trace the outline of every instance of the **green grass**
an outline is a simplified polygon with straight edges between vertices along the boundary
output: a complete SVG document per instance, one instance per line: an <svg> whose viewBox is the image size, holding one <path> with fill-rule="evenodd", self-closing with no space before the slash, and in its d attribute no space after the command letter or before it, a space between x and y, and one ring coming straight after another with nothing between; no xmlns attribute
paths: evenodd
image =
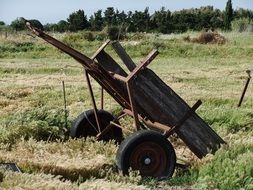
<svg viewBox="0 0 253 190"><path fill-rule="evenodd" d="M69 57L37 38L33 38L25 34L12 34L6 39L1 36L0 54L0 162L16 162L25 173L21 174L15 174L0 170L0 189L8 189L16 187L43 189L76 189L80 188L95 189L139 189L167 189L173 186L183 189L252 189L253 177L253 168L252 164L253 154L253 132L252 95L252 85L251 83L241 108L236 108L246 79L245 70L251 67L251 62L253 55L253 35L249 33L232 33L223 33L228 41L223 45L209 44L205 45L188 43L183 41L183 37L189 35L194 38L198 33L189 33L174 35L130 34L122 44L135 62L139 63L153 48L159 48L160 54L149 66L191 106L200 98L204 104L196 111L204 120L227 141L228 145L224 146L214 155L210 155L202 160L197 159L179 140L173 140L178 158L192 164L188 171L177 170L172 178L162 182L148 178L142 178L133 170L128 177L124 176L117 170L115 162L115 155L117 148L113 143L104 144L93 139L68 140L66 134L74 118L83 111L91 108L91 103L81 66ZM87 41L85 32L76 34L52 34L57 38L84 52L87 56L91 56L103 42L99 40ZM116 113L121 107L106 93L105 98L105 110ZM68 122L65 129L63 96L61 80L65 81L67 97ZM93 81L95 97L99 100L100 94L100 87ZM131 120L127 118L122 121L122 125L130 129ZM109 46L106 50L118 61L115 53Z"/></svg>

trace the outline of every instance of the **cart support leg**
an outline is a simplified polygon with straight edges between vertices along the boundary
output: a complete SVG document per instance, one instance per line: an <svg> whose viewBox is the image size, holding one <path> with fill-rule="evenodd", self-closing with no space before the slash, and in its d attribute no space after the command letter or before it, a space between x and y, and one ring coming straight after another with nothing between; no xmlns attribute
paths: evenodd
<svg viewBox="0 0 253 190"><path fill-rule="evenodd" d="M139 120L138 117L138 113L137 113L135 101L133 96L134 92L133 94L134 90L133 92L133 84L132 80L129 80L127 83L127 90L129 95L129 99L132 110L133 115L134 119L134 128L135 126L138 131L140 128Z"/></svg>
<svg viewBox="0 0 253 190"><path fill-rule="evenodd" d="M101 88L101 107L102 111L104 107L104 90L102 86Z"/></svg>
<svg viewBox="0 0 253 190"><path fill-rule="evenodd" d="M99 122L98 113L98 112L94 96L93 91L92 89L90 80L88 72L85 70L84 69L85 76L88 86L89 91L91 98L94 112L96 121L98 128L100 134L101 132L101 130Z"/></svg>

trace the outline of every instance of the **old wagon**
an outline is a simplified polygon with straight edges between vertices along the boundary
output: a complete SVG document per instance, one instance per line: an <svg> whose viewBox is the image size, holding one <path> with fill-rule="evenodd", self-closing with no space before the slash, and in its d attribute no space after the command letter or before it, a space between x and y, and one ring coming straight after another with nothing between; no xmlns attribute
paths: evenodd
<svg viewBox="0 0 253 190"><path fill-rule="evenodd" d="M108 40L96 51L94 55L90 58L34 27L28 22L27 26L38 36L54 46L72 57L83 66L86 79L92 102L93 108L80 114L75 121L71 130L70 135L75 138L81 137L94 136L99 140L114 140L119 143L119 146L116 157L118 167L122 170L124 174L127 174L130 167L134 170L139 170L140 174L144 176L151 176L159 178L164 178L172 176L176 163L176 157L174 149L168 138L175 133L189 148L199 159L210 153L215 152L224 142L195 111L201 104L200 99L191 107L153 72L152 70L147 67L158 54L157 50L152 51L142 60L140 64L136 65L124 49L119 42L111 42ZM104 91L111 95L122 108L120 113L116 117L103 109L104 100L103 95ZM133 118L133 125L136 131L128 137L123 140L122 128L124 130L120 123L120 119L128 115ZM90 79L90 77L94 78L101 86L101 110L97 107ZM105 49L107 45L112 45L112 47L125 65L126 71L107 53Z"/></svg>

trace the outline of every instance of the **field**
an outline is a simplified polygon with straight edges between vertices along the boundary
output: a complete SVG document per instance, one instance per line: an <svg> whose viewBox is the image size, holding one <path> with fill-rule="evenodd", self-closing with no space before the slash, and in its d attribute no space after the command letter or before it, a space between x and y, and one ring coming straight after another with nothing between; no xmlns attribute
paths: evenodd
<svg viewBox="0 0 253 190"><path fill-rule="evenodd" d="M178 140L172 137L171 142L175 145L178 159L182 162L190 164L189 169L185 171L177 169L173 177L165 181L158 181L154 179L140 177L137 172L131 171L129 176L123 176L117 169L115 162L116 145L112 142L107 143L97 142L93 138L76 140L68 139L67 133L72 122L78 114L92 108L81 66L72 59L39 39L31 37L25 33L11 34L6 39L4 35L0 36L0 152L0 162L15 162L24 173L14 173L0 169L0 189L253 189L253 115L252 110L253 102L252 95L253 89L250 83L242 107L236 108L247 77L245 70L252 67L253 49L253 33L223 33L227 40L224 45L212 44L203 45L184 41L183 38L188 35L193 36L198 34L190 32L183 34L162 35L148 34L131 34L122 44L133 59L137 64L154 48L159 48L160 54L149 66L191 106L200 98L204 104L196 111L227 143L213 155L209 155L200 161ZM90 41L85 38L86 34L83 32L75 34L52 34L57 38L85 53L90 57L103 42L98 40ZM105 109L115 114L121 109L110 96L105 95ZM67 97L68 125L65 128L62 86L63 79L65 81ZM93 80L95 95L99 101L100 88ZM126 118L122 123L130 129L132 124L130 119ZM119 61L110 46L107 50ZM130 134L125 132L125 136Z"/></svg>

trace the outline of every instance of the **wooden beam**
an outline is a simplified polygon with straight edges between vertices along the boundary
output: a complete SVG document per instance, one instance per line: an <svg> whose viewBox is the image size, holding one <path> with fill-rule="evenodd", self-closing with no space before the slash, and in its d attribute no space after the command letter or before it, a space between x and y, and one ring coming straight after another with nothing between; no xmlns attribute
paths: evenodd
<svg viewBox="0 0 253 190"><path fill-rule="evenodd" d="M100 48L95 52L91 58L93 61L99 53L104 50L104 49L110 42L109 38L107 41L106 39L106 41L103 45L102 43L102 47L101 45Z"/></svg>
<svg viewBox="0 0 253 190"><path fill-rule="evenodd" d="M125 50L118 41L116 41L112 43L112 46L115 51L119 56L123 62L129 70L129 71L133 71L135 69L136 65L130 57L126 52Z"/></svg>

